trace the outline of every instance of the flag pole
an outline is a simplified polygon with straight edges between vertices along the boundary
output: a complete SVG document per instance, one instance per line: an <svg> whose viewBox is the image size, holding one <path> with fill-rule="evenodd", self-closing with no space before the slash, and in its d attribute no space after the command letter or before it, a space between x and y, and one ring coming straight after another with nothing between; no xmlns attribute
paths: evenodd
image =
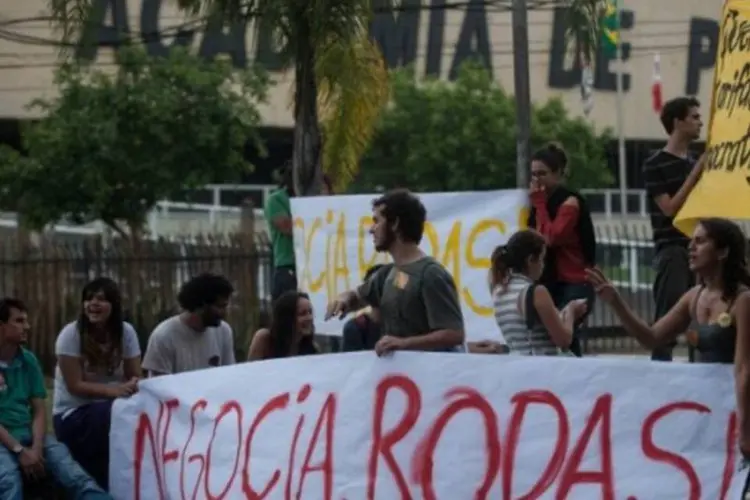
<svg viewBox="0 0 750 500"><path fill-rule="evenodd" d="M627 178L626 153L624 131L624 105L623 60L622 39L620 29L620 14L621 0L616 0L617 32L616 55L616 114L618 141L618 162L619 184L620 210L621 216L623 223L627 221Z"/></svg>

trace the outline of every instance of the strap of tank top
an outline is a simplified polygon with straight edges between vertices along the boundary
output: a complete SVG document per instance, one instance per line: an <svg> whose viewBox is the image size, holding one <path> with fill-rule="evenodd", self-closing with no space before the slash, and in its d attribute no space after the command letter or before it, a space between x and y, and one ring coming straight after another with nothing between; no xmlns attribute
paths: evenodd
<svg viewBox="0 0 750 500"><path fill-rule="evenodd" d="M517 307L520 312L522 319L526 322L527 313L526 308L527 308L527 304L525 299L527 295L528 290L531 285L531 282L521 290L516 299L517 303Z"/></svg>
<svg viewBox="0 0 750 500"><path fill-rule="evenodd" d="M693 298L691 302L690 309L689 311L691 316L691 320L697 322L698 318L697 317L697 308L698 300L703 291L705 287L701 286Z"/></svg>
<svg viewBox="0 0 750 500"><path fill-rule="evenodd" d="M744 291L740 289L736 292L735 296L730 299L727 303L727 308L726 312L730 314L732 313L734 305L738 296Z"/></svg>
<svg viewBox="0 0 750 500"><path fill-rule="evenodd" d="M521 315L527 330L529 331L533 329L536 321L536 312L534 308L533 297L534 291L537 285L538 284L532 282L523 288L517 299L520 306Z"/></svg>

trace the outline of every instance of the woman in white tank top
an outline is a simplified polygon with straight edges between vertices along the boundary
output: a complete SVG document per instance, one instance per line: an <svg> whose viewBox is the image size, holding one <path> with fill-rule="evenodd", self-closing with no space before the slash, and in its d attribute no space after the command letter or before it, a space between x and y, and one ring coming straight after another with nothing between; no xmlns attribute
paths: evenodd
<svg viewBox="0 0 750 500"><path fill-rule="evenodd" d="M511 354L522 355L557 355L567 350L571 342L574 322L586 312L585 300L573 301L561 311L557 310L550 294L546 287L536 283L543 271L546 246L545 238L534 230L523 230L512 235L507 244L496 248L492 255L490 277L495 319L502 332Z"/></svg>

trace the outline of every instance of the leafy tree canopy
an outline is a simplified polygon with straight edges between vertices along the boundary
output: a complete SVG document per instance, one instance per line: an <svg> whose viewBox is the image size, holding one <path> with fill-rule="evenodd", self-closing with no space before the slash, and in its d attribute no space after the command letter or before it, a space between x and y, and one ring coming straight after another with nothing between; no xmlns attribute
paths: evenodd
<svg viewBox="0 0 750 500"><path fill-rule="evenodd" d="M107 72L70 63L63 64L56 73L57 97L32 101L30 107L41 112L42 119L25 130L23 138L27 157L5 148L0 155L0 206L17 210L32 229L65 219L78 223L100 220L121 233L142 228L148 214L160 200L172 198L187 189L194 189L212 182L232 182L252 167L245 162L244 150L249 140L263 152L257 132L261 117L256 105L265 100L268 77L258 69L236 72L224 61L203 61L183 50L174 50L167 58L150 58L141 48L133 46L119 50L117 68Z"/></svg>
<svg viewBox="0 0 750 500"><path fill-rule="evenodd" d="M515 188L516 136L514 99L494 82L482 66L467 64L462 67L456 81L451 83L433 80L417 83L409 71L397 71L392 75L392 105L382 114L371 146L364 158L361 173L354 187L361 191L401 186L420 191L446 191ZM570 175L569 184L575 188L608 186L614 178L607 167L605 152L611 137L609 130L599 134L590 123L581 118L571 118L558 98L533 106L532 125L532 146L538 148L551 141L559 142L568 153Z"/></svg>

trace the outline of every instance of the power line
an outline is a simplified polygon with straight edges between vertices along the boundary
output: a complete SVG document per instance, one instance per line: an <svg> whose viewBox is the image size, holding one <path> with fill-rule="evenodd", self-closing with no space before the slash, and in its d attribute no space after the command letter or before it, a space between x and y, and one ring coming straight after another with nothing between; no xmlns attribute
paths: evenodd
<svg viewBox="0 0 750 500"><path fill-rule="evenodd" d="M678 31L662 31L650 33L635 33L633 39L644 38L654 39L667 38L673 39L684 36L690 36L689 32L682 30ZM47 52L34 52L30 53L26 52L22 53L16 52L0 52L0 58L10 58L14 57L25 58L48 57L51 55ZM551 44L553 40L549 39L541 40L530 40L530 46L538 46L542 45L547 46ZM27 45L38 45L35 43L18 42L5 38L5 34L0 28L0 38L12 42ZM701 45L701 43L696 42L685 47L691 47L694 45ZM495 45L499 42L494 42L493 45ZM638 47L632 45L630 47Z"/></svg>
<svg viewBox="0 0 750 500"><path fill-rule="evenodd" d="M658 46L635 47L631 49L631 59L653 56L653 52L658 51L663 54L677 53L685 50L689 45L660 45ZM60 63L54 60L48 62L34 63L0 64L0 70L19 69L48 68L56 68ZM109 62L94 61L89 65L93 67L116 67L117 63L113 61ZM490 56L508 56L513 54L512 48L507 50L494 50L490 52ZM512 64L498 64L493 66L493 70L510 69L514 68ZM549 50L529 50L530 55L549 55ZM427 53L426 51L417 51L415 59L424 59ZM441 55L450 57L455 54L455 50L451 51L443 51ZM542 62L531 62L532 66L537 66L547 65L548 61Z"/></svg>
<svg viewBox="0 0 750 500"><path fill-rule="evenodd" d="M404 4L397 6L391 5L378 5L373 8L374 14L383 13L417 12L439 10L460 10L469 12L481 10L485 12L510 12L512 8L512 0L485 0L480 3L474 0L463 0L461 1L447 1L437 4L424 4L420 2L418 5ZM21 43L35 43L41 45L50 45L59 48L69 48L75 44L63 42L59 40L44 38L8 30L7 27L40 22L53 23L57 20L52 16L35 16L0 20L0 28L4 39ZM158 40L162 38L175 36L182 31L204 28L209 21L208 15L175 25L167 27L151 32L136 32L124 33L126 39L115 43L125 44L137 41L146 42ZM551 10L565 8L565 3L558 0L527 0L527 7L528 11ZM97 23L88 23L84 21L83 30L100 27ZM650 21L653 23L678 22L670 19L670 21ZM262 12L258 16L250 16L255 19L262 19Z"/></svg>

